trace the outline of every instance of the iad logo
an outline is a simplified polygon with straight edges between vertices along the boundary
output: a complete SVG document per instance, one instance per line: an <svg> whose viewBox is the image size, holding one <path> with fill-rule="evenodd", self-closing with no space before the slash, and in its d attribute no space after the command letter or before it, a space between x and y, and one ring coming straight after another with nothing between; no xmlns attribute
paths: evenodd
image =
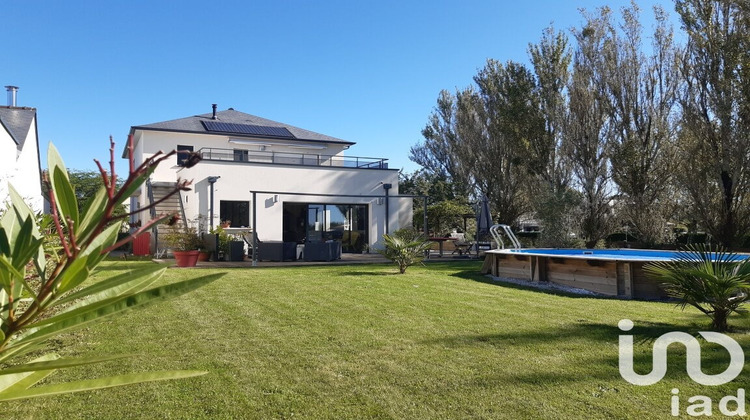
<svg viewBox="0 0 750 420"><path fill-rule="evenodd" d="M679 343L686 347L686 372L692 380L703 385L713 386L725 384L733 380L742 372L744 364L744 353L740 345L730 337L720 333L712 332L698 332L706 341L718 344L726 348L730 356L729 366L722 373L711 375L703 373L701 366L701 347L697 339L689 334L682 332L669 332L658 337L653 344L652 358L653 362L651 372L647 374L637 374L633 368L633 335L619 335L619 370L622 377L631 384L642 386L652 385L660 381L665 376L667 369L667 349L670 344ZM745 415L745 392L740 387L736 396L730 395L721 399L719 405L720 412L725 415ZM710 416L712 412L712 400L706 396L698 395L689 398L688 403L694 403L686 408L687 415L696 416ZM679 416L679 389L672 389L671 406L673 416ZM626 332L632 330L634 323L628 319L624 319L618 322L619 329ZM728 407L729 403L736 403L736 409L731 411Z"/></svg>
<svg viewBox="0 0 750 420"><path fill-rule="evenodd" d="M633 371L633 335L619 335L619 368L621 376L631 384L643 386L655 384L665 376L667 369L667 347L673 343L681 343L686 347L687 355L686 366L689 377L694 381L703 385L721 385L729 382L737 377L743 369L744 363L744 352L738 343L730 337L720 333L712 332L698 332L706 341L719 344L727 349L730 355L730 364L724 372L714 375L704 374L701 369L701 351L700 344L696 338L684 332L669 332L656 339L653 346L653 367L650 373L642 375ZM630 319L623 319L618 324L619 329L623 331L631 331L634 325Z"/></svg>

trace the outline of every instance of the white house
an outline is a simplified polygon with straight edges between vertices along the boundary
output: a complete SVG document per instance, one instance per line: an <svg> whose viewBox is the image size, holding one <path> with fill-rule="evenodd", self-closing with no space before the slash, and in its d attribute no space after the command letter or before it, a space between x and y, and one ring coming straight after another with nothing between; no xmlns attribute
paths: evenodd
<svg viewBox="0 0 750 420"><path fill-rule="evenodd" d="M36 112L35 108L16 106L16 100L17 86L6 86L8 93L8 106L0 106L0 206L4 206L8 198L8 183L12 184L19 193L34 211L42 212L44 202L42 197L40 164Z"/></svg>
<svg viewBox="0 0 750 420"><path fill-rule="evenodd" d="M197 223L204 232L226 220L234 228L253 228L259 240L302 244L314 242L338 241L343 252L362 252L379 243L383 234L412 224L412 198L398 196L398 170L388 168L387 159L350 156L345 153L354 143L230 109L217 112L215 104L211 113L162 122L131 127L130 133L135 141L134 156L137 164L158 151L180 150L172 161L162 163L152 175L148 186L131 198L131 208L135 209L160 198L162 190L175 184L178 178L193 180L192 192L183 192L172 207L165 206L157 211L182 211L185 219ZM185 165L186 159L196 155L203 158L196 166ZM136 225L145 221L134 219Z"/></svg>

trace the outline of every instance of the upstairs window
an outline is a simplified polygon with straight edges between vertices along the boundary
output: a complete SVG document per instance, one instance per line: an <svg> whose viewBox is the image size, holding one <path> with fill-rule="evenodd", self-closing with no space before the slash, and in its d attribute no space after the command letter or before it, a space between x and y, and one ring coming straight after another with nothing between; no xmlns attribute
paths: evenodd
<svg viewBox="0 0 750 420"><path fill-rule="evenodd" d="M244 162L248 161L248 150L236 149L234 149L234 161L239 161Z"/></svg>
<svg viewBox="0 0 750 420"><path fill-rule="evenodd" d="M179 145L176 147L177 153L177 166L185 166L185 163L190 156L190 153L194 150L193 146L185 145Z"/></svg>

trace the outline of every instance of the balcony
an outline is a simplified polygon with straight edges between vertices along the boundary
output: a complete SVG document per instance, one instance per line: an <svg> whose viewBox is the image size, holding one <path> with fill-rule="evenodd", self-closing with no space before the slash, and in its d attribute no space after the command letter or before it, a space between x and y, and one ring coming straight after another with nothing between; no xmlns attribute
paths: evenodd
<svg viewBox="0 0 750 420"><path fill-rule="evenodd" d="M388 169L387 159L349 156L337 156L313 154L261 151L255 151L239 149L203 148L198 150L204 161L225 161L241 163L251 163L274 164L306 166L351 168L364 169Z"/></svg>

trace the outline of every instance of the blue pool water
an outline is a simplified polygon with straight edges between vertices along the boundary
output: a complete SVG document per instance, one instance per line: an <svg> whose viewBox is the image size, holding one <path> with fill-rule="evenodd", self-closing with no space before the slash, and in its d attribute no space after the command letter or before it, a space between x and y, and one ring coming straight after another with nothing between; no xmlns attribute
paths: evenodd
<svg viewBox="0 0 750 420"><path fill-rule="evenodd" d="M653 250L629 249L535 249L503 250L506 252L540 256L559 257L586 258L591 259L641 261L663 261L675 259L680 253L679 251ZM745 255L739 254L738 259L747 259L750 255Z"/></svg>

